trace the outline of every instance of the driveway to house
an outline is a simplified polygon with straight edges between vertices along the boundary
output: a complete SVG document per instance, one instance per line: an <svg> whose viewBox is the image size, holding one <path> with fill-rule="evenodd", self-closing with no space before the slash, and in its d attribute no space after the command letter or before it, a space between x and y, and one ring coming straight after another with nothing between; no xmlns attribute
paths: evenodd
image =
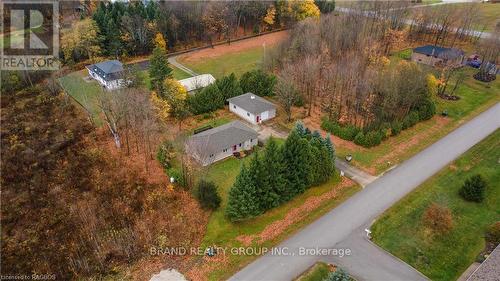
<svg viewBox="0 0 500 281"><path fill-rule="evenodd" d="M332 259L337 263L345 266L354 277L359 280L419 280L426 279L413 269L383 251L379 251L373 256L374 251L353 245L350 241L356 241L356 235L360 235L377 217L403 197L412 191L427 179L500 127L500 102L411 158L377 179L342 204L277 246L285 253L280 255L269 253L259 258L234 275L230 280L292 280L317 261ZM352 247L352 254L348 257L335 256L335 249L340 250L341 246Z"/></svg>
<svg viewBox="0 0 500 281"><path fill-rule="evenodd" d="M182 64L176 61L178 56L170 56L172 57L168 57L168 62L172 65L191 75L192 76L197 76L198 74L192 70Z"/></svg>

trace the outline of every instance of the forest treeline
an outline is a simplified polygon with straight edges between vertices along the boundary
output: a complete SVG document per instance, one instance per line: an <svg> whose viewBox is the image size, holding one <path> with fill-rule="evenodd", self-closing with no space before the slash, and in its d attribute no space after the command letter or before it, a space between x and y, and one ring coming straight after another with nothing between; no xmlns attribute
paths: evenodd
<svg viewBox="0 0 500 281"><path fill-rule="evenodd" d="M73 24L72 28L62 32L62 46L65 62L76 62L101 56L115 57L130 56L149 54L154 49L154 37L157 33L161 33L167 42L169 50L184 49L197 46L219 40L228 40L247 34L255 34L265 31L289 26L308 17L318 17L321 12L332 12L335 6L334 1L322 0L236 1L146 1L132 1L128 2L118 1L111 2L103 1L84 1L82 6L81 19Z"/></svg>
<svg viewBox="0 0 500 281"><path fill-rule="evenodd" d="M150 247L164 247L182 245L198 246L207 217L192 197L184 192L168 192L161 182L147 180L152 175L145 175L142 168L126 163L126 158L114 154L109 149L107 136L96 131L67 98L50 92L40 86L34 86L18 92L2 95L1 106L1 164L2 168L1 179L1 224L2 274L21 274L44 273L55 274L57 280L97 278L115 273L117 268L130 265L147 256Z"/></svg>

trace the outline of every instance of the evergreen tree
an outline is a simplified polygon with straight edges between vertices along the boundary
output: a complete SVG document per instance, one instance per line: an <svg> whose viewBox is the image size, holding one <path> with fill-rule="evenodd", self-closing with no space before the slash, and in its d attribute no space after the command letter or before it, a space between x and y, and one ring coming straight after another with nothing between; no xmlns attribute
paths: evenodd
<svg viewBox="0 0 500 281"><path fill-rule="evenodd" d="M460 190L459 193L465 200L477 202L481 202L483 201L485 197L485 193L487 184L481 176L481 175L477 174L467 179L464 183L464 184Z"/></svg>
<svg viewBox="0 0 500 281"><path fill-rule="evenodd" d="M323 143L326 148L328 152L328 154L331 158L333 162L335 159L335 151L333 143L331 142L331 138L330 134L327 134L327 135L323 141Z"/></svg>
<svg viewBox="0 0 500 281"><path fill-rule="evenodd" d="M250 92L255 94L259 96L272 96L274 93L274 87L276 83L276 78L273 74L268 74L261 70L253 70L243 74L240 79L240 85L244 93Z"/></svg>
<svg viewBox="0 0 500 281"><path fill-rule="evenodd" d="M253 183L252 176L244 164L241 169L240 173L237 177L235 182L229 193L228 205L226 209L226 214L231 221L238 221L257 216L261 213L261 212L258 200L258 192L256 187Z"/></svg>
<svg viewBox="0 0 500 281"><path fill-rule="evenodd" d="M306 128L303 123L302 121L297 121L295 124L294 128L297 132L301 138L306 136L307 134Z"/></svg>
<svg viewBox="0 0 500 281"><path fill-rule="evenodd" d="M228 76L225 76L222 78L216 81L216 83L218 87L221 92L224 99L224 101L230 98L244 94L243 93L243 91L240 86L239 82L234 73L232 73Z"/></svg>
<svg viewBox="0 0 500 281"><path fill-rule="evenodd" d="M262 178L263 186L266 186L264 195L262 199L262 203L265 207L266 210L277 206L283 202L282 195L284 194L286 186L286 182L284 177L285 173L282 157L281 150L274 138L271 137L267 142L262 162L263 171L262 172Z"/></svg>
<svg viewBox="0 0 500 281"><path fill-rule="evenodd" d="M202 90L198 93L194 95L189 96L188 100L189 108L193 114L200 114L214 111L220 108L223 108L224 104L224 98L221 92L216 84L211 84Z"/></svg>
<svg viewBox="0 0 500 281"><path fill-rule="evenodd" d="M150 67L149 72L151 83L151 89L161 93L163 87L163 83L166 78L172 78L172 70L169 65L168 60L167 53L165 49L159 46L157 46L153 51L152 55L150 58Z"/></svg>
<svg viewBox="0 0 500 281"><path fill-rule="evenodd" d="M286 166L286 172L285 176L287 183L283 197L284 201L288 201L297 194L304 192L311 182L311 168L310 164L312 159L311 151L309 142L305 139L301 138L298 132L294 128L287 139L283 148L283 161Z"/></svg>
<svg viewBox="0 0 500 281"><path fill-rule="evenodd" d="M196 191L195 195L199 202L202 207L206 209L210 209L215 210L219 207L221 202L221 198L217 190L217 186L213 182L209 182L202 179L198 184L195 191Z"/></svg>

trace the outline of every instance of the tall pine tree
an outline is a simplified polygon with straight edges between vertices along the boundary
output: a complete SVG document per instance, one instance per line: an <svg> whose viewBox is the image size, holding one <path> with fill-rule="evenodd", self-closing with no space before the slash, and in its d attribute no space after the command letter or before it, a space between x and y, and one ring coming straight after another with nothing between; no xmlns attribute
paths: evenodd
<svg viewBox="0 0 500 281"><path fill-rule="evenodd" d="M310 145L306 139L300 137L299 133L294 128L287 139L283 148L283 161L286 166L286 172L285 176L287 183L283 197L284 201L288 201L297 194L304 192L311 182L311 161L312 159Z"/></svg>
<svg viewBox="0 0 500 281"><path fill-rule="evenodd" d="M263 157L262 164L263 169L262 174L264 195L262 199L262 203L266 210L277 206L283 202L283 195L286 189L286 181L284 177L285 173L285 167L283 164L283 159L281 150L275 139L271 137L267 142Z"/></svg>
<svg viewBox="0 0 500 281"><path fill-rule="evenodd" d="M226 214L228 218L232 221L238 221L253 217L259 215L261 212L258 200L259 198L257 189L253 182L252 176L244 164L241 169L240 173L237 177L235 182L229 193L228 205L226 209Z"/></svg>
<svg viewBox="0 0 500 281"><path fill-rule="evenodd" d="M161 43L157 43L157 44L150 58L150 67L149 72L151 83L151 89L161 93L163 87L163 83L166 78L172 78L172 69L169 65L168 61L167 52L165 48L163 47Z"/></svg>

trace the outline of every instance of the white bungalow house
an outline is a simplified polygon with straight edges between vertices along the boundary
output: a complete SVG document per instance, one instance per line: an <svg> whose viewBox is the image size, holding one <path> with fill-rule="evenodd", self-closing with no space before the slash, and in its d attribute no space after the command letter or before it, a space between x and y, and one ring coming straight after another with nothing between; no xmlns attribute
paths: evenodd
<svg viewBox="0 0 500 281"><path fill-rule="evenodd" d="M184 79L177 81L183 86L184 86L188 93L192 93L192 92L206 87L215 82L216 79L210 74L201 74L203 75L199 75L192 77Z"/></svg>
<svg viewBox="0 0 500 281"><path fill-rule="evenodd" d="M89 73L89 76L96 80L103 86L107 89L111 90L119 88L123 85L123 81L122 76L124 69L122 63L117 60L110 60L102 62L86 66Z"/></svg>
<svg viewBox="0 0 500 281"><path fill-rule="evenodd" d="M244 119L253 124L258 124L270 119L274 118L276 115L276 106L272 103L252 93L247 93L245 94L228 99L229 105L229 110Z"/></svg>
<svg viewBox="0 0 500 281"><path fill-rule="evenodd" d="M186 152L192 157L204 166L206 166L230 156L239 151L249 150L258 144L258 133L254 130L246 125L242 122L237 120L227 124L195 134L188 139L186 143Z"/></svg>

